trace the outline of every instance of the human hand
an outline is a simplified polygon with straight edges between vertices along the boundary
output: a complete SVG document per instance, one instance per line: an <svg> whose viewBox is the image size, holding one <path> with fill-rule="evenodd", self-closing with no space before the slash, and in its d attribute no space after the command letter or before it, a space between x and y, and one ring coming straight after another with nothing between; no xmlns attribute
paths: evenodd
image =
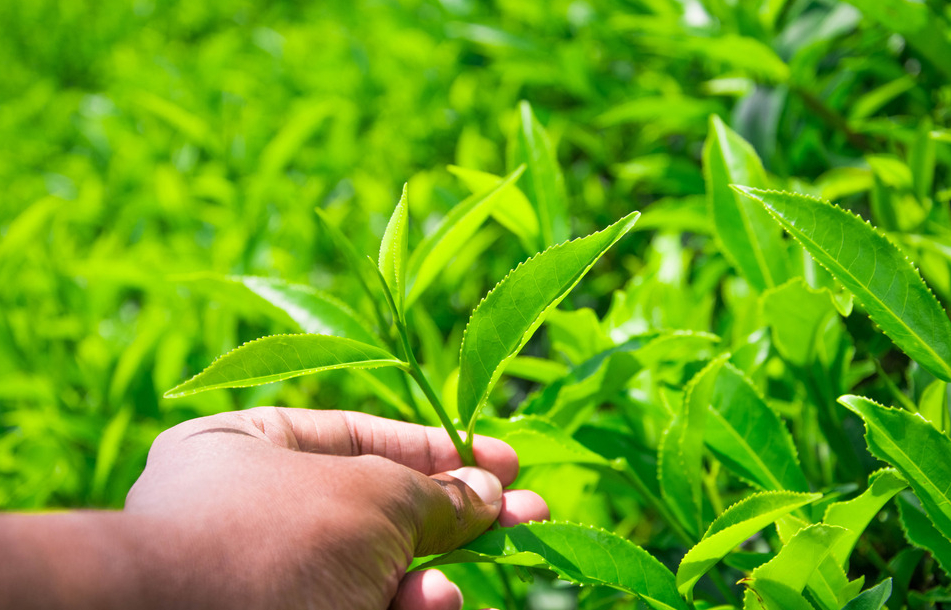
<svg viewBox="0 0 951 610"><path fill-rule="evenodd" d="M192 420L166 431L153 444L146 469L128 495L125 513L155 518L165 525L171 543L188 546L180 569L193 576L178 584L180 598L205 607L290 609L305 608L392 610L454 610L462 606L459 590L437 571L404 573L414 555L443 553L472 540L498 518L502 526L549 518L545 501L530 491L502 491L515 479L518 469L517 457L509 445L492 438L476 437L473 448L479 468L464 468L445 431L348 412L261 408Z"/></svg>

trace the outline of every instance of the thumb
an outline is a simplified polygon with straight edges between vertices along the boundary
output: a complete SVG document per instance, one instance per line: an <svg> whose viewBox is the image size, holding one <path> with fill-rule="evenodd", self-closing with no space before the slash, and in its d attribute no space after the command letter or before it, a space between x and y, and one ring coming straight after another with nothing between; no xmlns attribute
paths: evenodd
<svg viewBox="0 0 951 610"><path fill-rule="evenodd" d="M503 487L498 478L489 471L476 467L465 467L428 477L433 484L427 486L426 497L416 505L417 534L414 554L418 556L448 552L470 541L486 530L497 518L501 509Z"/></svg>

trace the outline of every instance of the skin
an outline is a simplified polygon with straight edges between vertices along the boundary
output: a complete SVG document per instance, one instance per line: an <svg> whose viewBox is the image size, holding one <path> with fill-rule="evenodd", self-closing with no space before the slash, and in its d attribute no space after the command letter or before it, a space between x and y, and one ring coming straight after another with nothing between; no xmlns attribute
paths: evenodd
<svg viewBox="0 0 951 610"><path fill-rule="evenodd" d="M502 491L518 475L517 457L509 445L495 439L477 436L473 446L479 468L465 468L443 430L391 421L357 413L272 408L268 407L192 420L163 432L153 444L144 473L132 488L122 512L90 511L33 515L4 515L0 522L0 608L185 608L427 610L457 610L463 601L459 590L438 571L405 573L413 556L446 552L476 537L497 519L503 526L548 518L548 508L540 497L529 491Z"/></svg>

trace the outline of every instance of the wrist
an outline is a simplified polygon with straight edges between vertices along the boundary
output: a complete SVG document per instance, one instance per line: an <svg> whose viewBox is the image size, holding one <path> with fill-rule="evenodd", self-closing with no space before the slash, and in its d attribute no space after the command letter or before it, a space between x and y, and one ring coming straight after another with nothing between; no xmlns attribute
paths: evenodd
<svg viewBox="0 0 951 610"><path fill-rule="evenodd" d="M0 606L22 608L184 608L193 607L210 608L229 605L226 559L210 552L214 545L202 543L202 533L185 531L173 521L159 517L107 511L78 511L53 514L11 515L0 518L0 547L5 548L0 564Z"/></svg>

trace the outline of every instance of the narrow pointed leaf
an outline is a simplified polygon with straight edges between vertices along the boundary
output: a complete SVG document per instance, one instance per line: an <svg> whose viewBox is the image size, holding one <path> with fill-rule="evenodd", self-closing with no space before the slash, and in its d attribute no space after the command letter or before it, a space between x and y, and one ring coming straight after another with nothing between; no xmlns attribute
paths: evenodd
<svg viewBox="0 0 951 610"><path fill-rule="evenodd" d="M821 264L842 284L851 291L870 316L903 351L939 378L951 382L951 322L914 267L896 246L880 232L851 213L827 202L804 195L734 186L737 191L763 204L777 222L781 225Z"/></svg>
<svg viewBox="0 0 951 610"><path fill-rule="evenodd" d="M498 184L468 198L457 205L450 211L437 228L424 239L414 251L408 263L408 275L412 284L406 299L407 306L413 303L449 264L458 251L465 246L470 239L482 225L499 202L502 194L511 189L524 171L523 164Z"/></svg>
<svg viewBox="0 0 951 610"><path fill-rule="evenodd" d="M725 124L717 115L711 115L708 134L703 151L703 165L708 204L716 234L727 257L754 288L760 291L779 285L788 279L787 254L781 231L761 206L731 189L730 184L742 184L760 188L767 187L766 173L753 147Z"/></svg>
<svg viewBox="0 0 951 610"><path fill-rule="evenodd" d="M785 424L764 401L750 380L731 364L727 364L718 377L706 424L704 440L720 462L740 477L766 490L807 491L809 486L800 466L793 441Z"/></svg>
<svg viewBox="0 0 951 610"><path fill-rule="evenodd" d="M510 359L514 357L544 320L546 313L556 306L581 279L606 250L626 234L637 220L639 213L634 212L600 232L550 248L521 264L495 286L476 308L467 325L461 348L458 393L458 408L463 423L471 432L476 415Z"/></svg>
<svg viewBox="0 0 951 610"><path fill-rule="evenodd" d="M860 416L866 423L866 441L872 455L889 463L901 473L910 485L937 529L947 538L951 537L951 440L919 415L896 409L885 407L863 397L848 395L840 398L839 402Z"/></svg>
<svg viewBox="0 0 951 610"><path fill-rule="evenodd" d="M829 525L837 525L849 531L841 537L832 550L833 556L841 568L845 566L856 543L868 525L890 499L908 486L907 482L896 470L887 469L871 474L868 489L857 497L847 501L831 504L826 510L823 522Z"/></svg>
<svg viewBox="0 0 951 610"><path fill-rule="evenodd" d="M686 606L676 591L674 576L666 567L644 550L628 540L604 530L577 524L553 522L533 523L490 531L463 547L418 567L422 569L455 563L482 562L549 568L561 578L574 583L609 586L638 596L649 606L657 610L686 610Z"/></svg>
<svg viewBox="0 0 951 610"><path fill-rule="evenodd" d="M821 524L816 524L801 529L782 547L776 557L752 572L751 578L747 583L748 589L745 599L749 604L744 607L779 609L801 607L797 595L801 593L817 568L830 553L831 548L846 531L842 528ZM764 604L754 598L757 593L768 602Z"/></svg>
<svg viewBox="0 0 951 610"><path fill-rule="evenodd" d="M207 368L187 381L165 393L165 398L175 398L213 389L255 386L326 370L345 368L371 368L385 366L403 366L402 362L391 354L380 348L353 340L327 335L300 334L296 335L274 335L249 342L218 358Z"/></svg>
<svg viewBox="0 0 951 610"><path fill-rule="evenodd" d="M509 167L511 168L523 163L528 166L520 185L528 200L535 206L538 216L542 240L546 246L562 242L569 237L566 196L564 186L564 179L558 163L554 147L544 129L535 117L528 102L524 101L519 104L517 130L511 144L509 155Z"/></svg>
<svg viewBox="0 0 951 610"><path fill-rule="evenodd" d="M881 610L889 599L892 591L892 579L889 578L878 585L863 592L848 602L841 610Z"/></svg>
<svg viewBox="0 0 951 610"><path fill-rule="evenodd" d="M712 361L692 378L686 389L682 411L676 415L664 434L658 451L659 459L658 475L663 496L688 533L698 537L703 529L701 485L705 419L712 400L717 378L729 355L725 354Z"/></svg>
<svg viewBox="0 0 951 610"><path fill-rule="evenodd" d="M678 589L681 595L689 596L698 579L735 548L762 529L788 513L819 499L823 495L780 491L754 494L728 508L711 525L699 543L694 546L682 559L676 575Z"/></svg>
<svg viewBox="0 0 951 610"><path fill-rule="evenodd" d="M938 531L919 505L901 495L897 499L902 528L909 543L919 548L929 552L947 574L951 576L951 541Z"/></svg>
<svg viewBox="0 0 951 610"><path fill-rule="evenodd" d="M333 296L304 285L292 284L276 279L251 276L231 276L226 279L244 286L247 290L276 308L282 311L306 333L334 335L372 344L380 345L380 339L369 330L368 323L348 306Z"/></svg>
<svg viewBox="0 0 951 610"><path fill-rule="evenodd" d="M378 261L378 266L394 299L398 311L402 317L405 285L405 263L407 256L408 220L408 207L407 196L408 184L404 184L401 197L388 223L382 239Z"/></svg>
<svg viewBox="0 0 951 610"><path fill-rule="evenodd" d="M517 186L506 190L498 194L499 202L492 207L491 214L493 218L519 238L528 253L532 253L544 248L539 239L539 222L535 210L524 194ZM448 170L462 180L474 195L480 193L488 191L503 183L507 179L490 173L449 165Z"/></svg>

